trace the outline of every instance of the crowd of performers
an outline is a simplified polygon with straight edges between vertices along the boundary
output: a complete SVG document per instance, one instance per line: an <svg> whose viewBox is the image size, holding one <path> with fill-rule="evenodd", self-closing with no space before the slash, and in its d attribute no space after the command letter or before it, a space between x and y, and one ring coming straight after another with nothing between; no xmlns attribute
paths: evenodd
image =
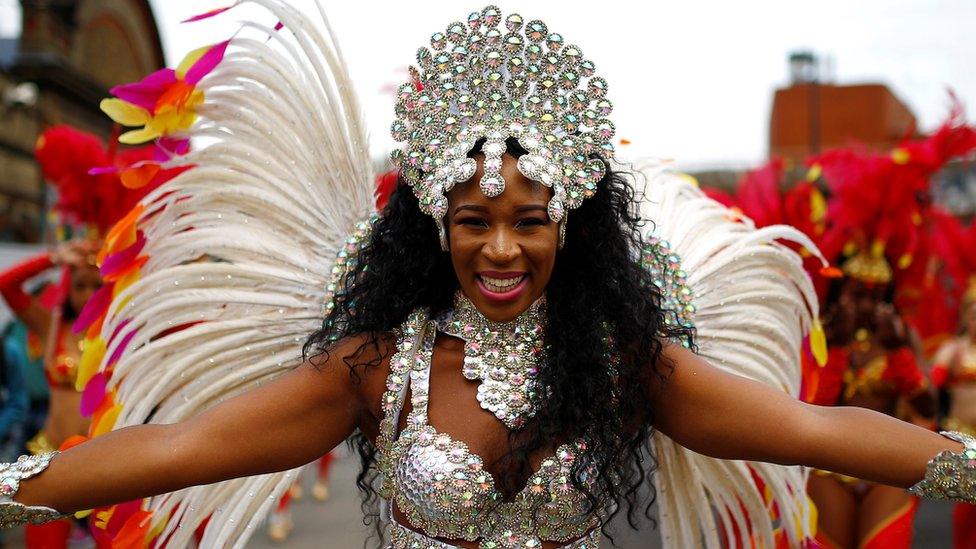
<svg viewBox="0 0 976 549"><path fill-rule="evenodd" d="M958 104L945 124L927 138L907 140L891 151L871 151L855 147L824 152L795 167L776 160L744 176L733 194L709 189L709 194L760 226L789 223L809 235L833 265L825 269L812 258L807 264L821 299L821 320L828 351L821 367L810 350L804 360L803 400L819 405L864 407L930 428L976 433L976 223L954 217L932 202L932 177L949 161L966 158L976 147L976 129L966 124ZM901 490L829 472L812 471L807 490L818 511L817 537L822 547L910 548L918 499ZM954 515L954 548L976 548L976 507L958 503Z"/></svg>
<svg viewBox="0 0 976 549"><path fill-rule="evenodd" d="M741 215L743 223L793 225L809 235L833 264L825 269L811 255L808 267L820 294L822 327L811 336L826 338L827 357L805 357L803 399L816 405L865 407L923 425L976 435L976 224L953 217L932 202L930 188L933 177L948 161L965 157L976 148L976 130L966 124L958 107L943 126L927 138L907 140L892 151L869 151L854 147L826 152L794 167L777 160L744 176L734 194L709 189L709 194ZM42 453L76 444L109 429L113 421L112 399L99 398L99 381L91 382L94 365L83 363L81 344L85 334L71 328L88 322L78 316L88 300L108 300L124 288L134 262L102 262L97 255L103 240L117 237L111 230L142 197L181 171L160 169L160 160L189 144L165 140L148 147L108 151L98 138L62 125L48 130L38 142L37 157L45 177L59 196L54 209L59 243L48 252L0 272L0 292L17 319L3 330L3 403L0 426L7 461L23 451ZM822 547L909 548L918 501L905 491L817 470L809 477L809 495L818 510L818 541ZM26 528L27 547L66 547L70 539L90 535L102 547L118 547L145 534L139 502L94 511L81 521L64 520ZM954 514L954 542L956 548L976 548L976 507L959 503ZM297 480L269 521L269 537L283 542L292 530L288 501L301 497L302 483ZM312 495L319 501L327 499L331 454L319 460ZM392 181L389 176L380 179L381 189Z"/></svg>

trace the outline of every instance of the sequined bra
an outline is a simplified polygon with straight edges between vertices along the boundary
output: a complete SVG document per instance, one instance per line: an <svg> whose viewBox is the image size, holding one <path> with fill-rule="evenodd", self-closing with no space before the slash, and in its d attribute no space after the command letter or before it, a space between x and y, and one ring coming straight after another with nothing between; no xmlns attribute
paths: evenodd
<svg viewBox="0 0 976 549"><path fill-rule="evenodd" d="M505 501L491 473L485 469L483 459L469 450L466 444L438 431L428 423L427 411L430 370L436 327L426 311L414 311L403 326L403 335L393 358L383 400L383 417L377 442L379 467L384 477L382 495L407 517L411 524L425 533L420 534L392 521L391 540L395 549L410 547L435 548L452 547L431 538L460 539L479 542L479 548L523 548L542 547L542 541L569 542L568 548L595 549L599 542L598 530L602 509L595 509L583 494L572 485L570 473L583 442L562 445L530 476L526 485L511 501ZM409 386L412 407L403 430L398 435L397 428ZM595 473L584 472L582 479L595 478Z"/></svg>

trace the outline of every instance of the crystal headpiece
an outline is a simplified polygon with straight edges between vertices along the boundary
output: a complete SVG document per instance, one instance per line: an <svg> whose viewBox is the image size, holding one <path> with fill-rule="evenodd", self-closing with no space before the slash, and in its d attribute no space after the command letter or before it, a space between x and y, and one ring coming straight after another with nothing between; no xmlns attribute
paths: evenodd
<svg viewBox="0 0 976 549"><path fill-rule="evenodd" d="M484 170L479 186L488 198L503 193L505 184L500 172L506 139L514 137L527 152L518 159L520 173L553 189L554 195L548 205L549 218L560 223L568 210L579 206L585 198L593 195L615 151L612 142L616 127L607 119L613 105L606 99L607 81L594 75L595 68L576 45L565 45L562 35L550 31L542 21L523 22L522 16L512 13L503 20L498 7L489 6L468 16L467 24L456 22L431 37L431 48L421 47L416 54L419 67L410 67L411 81L399 87L392 136L404 145L391 156L420 202L420 208L440 223L447 212L446 194L455 184L472 178L477 163L466 155L483 138Z"/></svg>

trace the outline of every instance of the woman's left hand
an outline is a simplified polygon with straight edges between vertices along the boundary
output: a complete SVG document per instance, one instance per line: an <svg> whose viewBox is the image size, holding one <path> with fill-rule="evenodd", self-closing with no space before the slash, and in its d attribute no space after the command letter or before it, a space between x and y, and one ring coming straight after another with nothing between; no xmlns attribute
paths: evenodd
<svg viewBox="0 0 976 549"><path fill-rule="evenodd" d="M928 462L943 450L961 451L962 445L930 431L871 410L854 407L823 407L804 403L783 391L716 368L693 352L672 344L665 351L665 356L674 363L674 372L657 393L653 409L657 429L678 443L696 452L722 459L740 459L791 465L804 465L898 487L906 488L923 479Z"/></svg>

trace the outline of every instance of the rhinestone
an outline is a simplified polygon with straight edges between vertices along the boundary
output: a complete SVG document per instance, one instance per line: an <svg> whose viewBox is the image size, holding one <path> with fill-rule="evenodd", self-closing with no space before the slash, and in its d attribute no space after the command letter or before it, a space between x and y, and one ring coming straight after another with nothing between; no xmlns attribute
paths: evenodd
<svg viewBox="0 0 976 549"><path fill-rule="evenodd" d="M499 46L502 41L502 36L501 32L497 29L490 29L485 33L484 38L485 43L491 46Z"/></svg>
<svg viewBox="0 0 976 549"><path fill-rule="evenodd" d="M547 31L546 24L538 20L533 20L526 25L526 35L528 39L534 42L540 42L546 37Z"/></svg>
<svg viewBox="0 0 976 549"><path fill-rule="evenodd" d="M547 212L550 218L555 222L559 222L563 217L565 212L563 202L554 198L548 203Z"/></svg>
<svg viewBox="0 0 976 549"><path fill-rule="evenodd" d="M513 33L505 36L504 39L505 49L508 54L511 55L519 53L524 45L524 41L521 35ZM518 59L516 56L511 59Z"/></svg>
<svg viewBox="0 0 976 549"><path fill-rule="evenodd" d="M575 45L571 45L564 48L561 53L567 63L573 63L571 64L579 63L581 60L583 55L581 49Z"/></svg>
<svg viewBox="0 0 976 549"><path fill-rule="evenodd" d="M455 44L461 44L465 39L467 35L467 30L463 24L459 22L456 22L449 25L446 32L446 36L447 40Z"/></svg>
<svg viewBox="0 0 976 549"><path fill-rule="evenodd" d="M595 66L592 62L588 60L584 60L579 66L581 73L584 77L591 77L595 72Z"/></svg>
<svg viewBox="0 0 976 549"><path fill-rule="evenodd" d="M482 10L481 17L485 26L492 27L498 25L501 15L500 9L496 6L490 5Z"/></svg>
<svg viewBox="0 0 976 549"><path fill-rule="evenodd" d="M446 38L444 34L440 32L435 32L431 37L430 43L432 47L436 50L443 50L446 46Z"/></svg>
<svg viewBox="0 0 976 549"><path fill-rule="evenodd" d="M482 48L484 37L480 34L476 33L472 33L468 38L468 48L470 52L476 54L480 52Z"/></svg>
<svg viewBox="0 0 976 549"><path fill-rule="evenodd" d="M501 194L504 190L504 180L499 177L487 176L482 178L480 185L482 192L489 198L495 197Z"/></svg>
<svg viewBox="0 0 976 549"><path fill-rule="evenodd" d="M505 152L505 144L500 141L492 141L484 145L483 150L484 154L492 156L499 156Z"/></svg>
<svg viewBox="0 0 976 549"><path fill-rule="evenodd" d="M589 80L588 85L588 92L591 97L598 98L602 98L605 96L607 89L606 81L599 77L594 77Z"/></svg>
<svg viewBox="0 0 976 549"><path fill-rule="evenodd" d="M515 32L521 29L523 24L523 20L522 16L516 13L512 13L506 18L505 23L507 29L511 32Z"/></svg>

